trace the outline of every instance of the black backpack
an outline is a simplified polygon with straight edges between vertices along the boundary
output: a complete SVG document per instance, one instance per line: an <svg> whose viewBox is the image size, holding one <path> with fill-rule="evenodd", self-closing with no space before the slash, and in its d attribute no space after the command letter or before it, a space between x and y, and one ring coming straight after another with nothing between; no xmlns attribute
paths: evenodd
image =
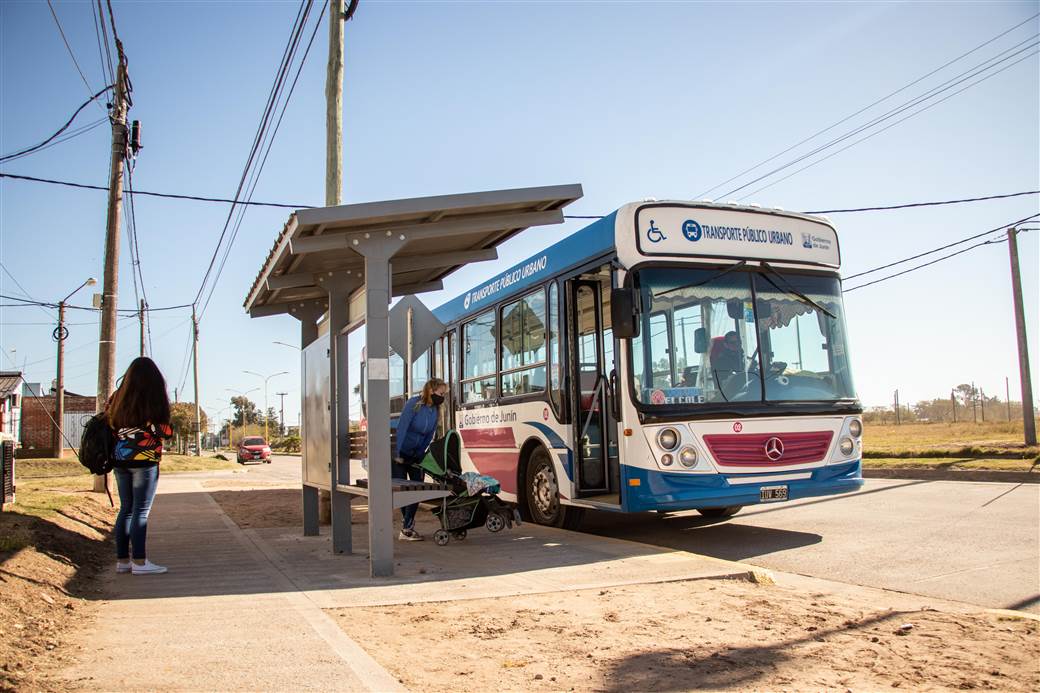
<svg viewBox="0 0 1040 693"><path fill-rule="evenodd" d="M113 462L116 434L109 425L106 414L102 412L90 418L86 424L81 439L79 453L79 460L92 474L98 475L106 474L113 469Z"/></svg>

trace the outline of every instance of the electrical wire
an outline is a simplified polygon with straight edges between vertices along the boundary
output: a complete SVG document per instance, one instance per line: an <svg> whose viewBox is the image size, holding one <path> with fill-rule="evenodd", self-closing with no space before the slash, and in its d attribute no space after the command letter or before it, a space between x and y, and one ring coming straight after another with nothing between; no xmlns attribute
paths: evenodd
<svg viewBox="0 0 1040 693"><path fill-rule="evenodd" d="M703 192L696 196L699 200L713 191L753 171L844 123L928 78L999 39L1040 16L1040 12L1030 17L947 62L939 67L891 92L836 122L820 130L782 151L764 160Z"/></svg>
<svg viewBox="0 0 1040 693"><path fill-rule="evenodd" d="M23 306L42 306L52 308L57 308L58 304L17 297L8 295L0 294L0 299L17 301ZM165 306L156 308L152 307L146 308L146 312L157 312L191 308L193 304L188 303L170 306ZM66 304L65 308L68 310L78 310L99 311L99 308L72 305ZM122 313L126 316L135 316L139 313L139 309L117 309L117 313Z"/></svg>
<svg viewBox="0 0 1040 693"><path fill-rule="evenodd" d="M281 90L298 46L304 25L304 21L313 4L313 0L302 0L277 72L273 83L245 165L226 219L193 303L198 304L208 284L211 274L223 247L224 242L235 214L238 202L249 179L253 164L265 138L272 114L280 97Z"/></svg>
<svg viewBox="0 0 1040 693"><path fill-rule="evenodd" d="M28 292L24 287L5 266L1 260L0 262L0 268L14 283L27 299L35 305L39 303ZM44 312L48 317L53 318L53 316L41 305L39 305L40 310Z"/></svg>
<svg viewBox="0 0 1040 693"><path fill-rule="evenodd" d="M771 170L729 191L720 197L725 198L747 188L838 144L876 126L957 86L1017 56L1021 53L1036 48L1038 42L1021 48L1022 44L1037 39L1038 34L961 73L941 84L907 101L879 116ZM922 112L948 99L948 97L921 109L917 113ZM996 74L1011 66L1007 66L989 76ZM902 122L916 113L895 123ZM1010 55L1003 55L1011 51L1016 51ZM985 78L969 86L983 82Z"/></svg>
<svg viewBox="0 0 1040 693"><path fill-rule="evenodd" d="M977 248L988 245L1005 243L1007 239L996 239L979 243L938 258L928 262L891 275L846 289L842 289L844 294L883 282L933 265L945 260L955 257Z"/></svg>
<svg viewBox="0 0 1040 693"><path fill-rule="evenodd" d="M94 3L88 1L92 11L92 17L94 21L95 34L101 72L108 80L111 83L115 81L115 77L110 70L106 70L106 64L102 44L101 33L97 8Z"/></svg>
<svg viewBox="0 0 1040 693"><path fill-rule="evenodd" d="M33 154L38 153L87 133L97 128L108 121L108 117L106 116L87 124L71 130L66 134L43 146L30 152L20 155L12 156L8 161L13 161Z"/></svg>
<svg viewBox="0 0 1040 693"><path fill-rule="evenodd" d="M948 205L1009 198L1030 195L1040 195L1040 190L1020 192L950 200L910 203L896 205L838 209L807 211L803 214L818 215L890 210L923 207Z"/></svg>
<svg viewBox="0 0 1040 693"><path fill-rule="evenodd" d="M995 76L1036 55L1038 51L1028 54L1012 63L969 84L953 93L906 116L864 137L801 168L748 194L738 199L743 200L788 179L801 172L833 157L863 142L872 138L897 125L930 109ZM1040 44L1038 42L1029 48L1035 47Z"/></svg>
<svg viewBox="0 0 1040 693"><path fill-rule="evenodd" d="M64 31L55 9L51 0L47 0L47 3L62 40L73 63L87 90L88 95L94 91L86 77L78 62ZM97 99L93 99L98 106L104 112L106 109Z"/></svg>
<svg viewBox="0 0 1040 693"><path fill-rule="evenodd" d="M60 136L72 123L82 110L88 106L93 100L102 94L113 88L111 85L105 87L81 105L76 110L64 125L56 132L42 142L17 152L0 157L0 162L4 162L40 149Z"/></svg>
<svg viewBox="0 0 1040 693"><path fill-rule="evenodd" d="M101 5L101 0L97 0L97 5L98 19L100 24L107 63L108 74L110 83L114 83L116 79L116 72L114 68L114 63L112 59L111 48L109 42L108 34L105 22L104 12Z"/></svg>
<svg viewBox="0 0 1040 693"><path fill-rule="evenodd" d="M281 112L267 141L266 149L260 162L253 175L246 201L251 199L269 155L283 119L294 92L319 28L322 24L327 4L327 0L323 4L303 54L297 67L295 75L287 93L282 102ZM230 254L244 219L248 207L242 207L239 211L235 226L220 263L215 280L211 286L209 294L199 313L199 320L201 320L207 309L225 265Z"/></svg>

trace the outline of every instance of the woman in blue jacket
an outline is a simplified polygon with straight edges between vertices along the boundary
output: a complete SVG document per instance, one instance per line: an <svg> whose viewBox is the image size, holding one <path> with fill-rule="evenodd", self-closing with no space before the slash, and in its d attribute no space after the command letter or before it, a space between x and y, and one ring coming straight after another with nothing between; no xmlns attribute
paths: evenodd
<svg viewBox="0 0 1040 693"><path fill-rule="evenodd" d="M397 460L392 465L392 474L394 478L422 481L425 473L418 467L433 439L438 420L438 408L443 404L448 388L444 381L433 377L424 386L421 394L410 398L405 404L397 425L396 450ZM403 520L403 527L398 538L403 541L423 541L423 536L414 530L414 522L418 504L413 504L401 508Z"/></svg>

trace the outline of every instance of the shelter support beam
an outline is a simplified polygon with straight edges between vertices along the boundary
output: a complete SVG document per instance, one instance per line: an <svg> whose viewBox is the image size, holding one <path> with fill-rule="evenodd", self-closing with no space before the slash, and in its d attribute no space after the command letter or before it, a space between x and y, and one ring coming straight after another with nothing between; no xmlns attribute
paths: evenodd
<svg viewBox="0 0 1040 693"><path fill-rule="evenodd" d="M368 412L376 413L368 419L369 526L370 572L372 577L391 577L394 571L393 544L393 504L391 480L391 459L389 418L380 414L390 411L389 372L389 307L391 291L390 259L406 243L398 236L367 239L354 247L365 259L366 319L366 345L367 363L365 384L368 401Z"/></svg>
<svg viewBox="0 0 1040 693"><path fill-rule="evenodd" d="M316 302L312 301L302 306L295 306L296 310L290 313L300 321L300 346L301 370L303 358L303 350L318 338L318 326L317 321L326 309L323 302ZM302 490L303 536L319 536L320 516L319 489L304 485ZM306 461L306 446L303 446L301 457L301 473L305 475ZM304 393L301 392L300 412L306 411L303 400Z"/></svg>
<svg viewBox="0 0 1040 693"><path fill-rule="evenodd" d="M350 484L348 428L349 412L347 338L344 331L349 322L349 297L361 284L360 278L355 274L338 273L324 278L323 284L329 291L328 311L329 335L329 369L330 379L329 398L330 434L332 441L330 448L331 496L331 526L332 548L334 553L352 553L351 496L338 489L338 484Z"/></svg>

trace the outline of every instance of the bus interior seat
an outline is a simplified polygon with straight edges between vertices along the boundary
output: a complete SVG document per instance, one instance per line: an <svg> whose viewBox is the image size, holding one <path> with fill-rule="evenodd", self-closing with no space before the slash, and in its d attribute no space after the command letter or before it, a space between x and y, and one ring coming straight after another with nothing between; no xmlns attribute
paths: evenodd
<svg viewBox="0 0 1040 693"><path fill-rule="evenodd" d="M581 390L581 411L587 411L592 410L598 407L596 402L594 402L594 396L599 374L595 371L582 369L579 374Z"/></svg>

